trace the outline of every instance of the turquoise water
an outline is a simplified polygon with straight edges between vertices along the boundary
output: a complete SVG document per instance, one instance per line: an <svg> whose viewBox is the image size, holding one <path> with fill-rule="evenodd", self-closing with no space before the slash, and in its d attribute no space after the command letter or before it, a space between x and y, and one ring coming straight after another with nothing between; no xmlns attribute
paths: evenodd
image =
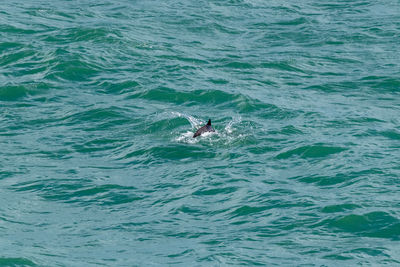
<svg viewBox="0 0 400 267"><path fill-rule="evenodd" d="M265 1L252 0L210 1L11 1L2 4L0 16L0 266L215 266L262 265L273 266L400 265L400 149L400 5L398 1ZM190 136L210 118L217 132L194 139Z"/></svg>

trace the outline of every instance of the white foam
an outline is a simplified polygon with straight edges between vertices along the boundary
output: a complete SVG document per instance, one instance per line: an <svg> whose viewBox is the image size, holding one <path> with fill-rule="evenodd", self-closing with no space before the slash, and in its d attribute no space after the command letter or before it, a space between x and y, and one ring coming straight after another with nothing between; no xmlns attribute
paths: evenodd
<svg viewBox="0 0 400 267"><path fill-rule="evenodd" d="M205 122L201 122L203 121L197 119L192 116L188 115L178 112L171 112L171 114L176 116L178 117L182 117L187 119L190 123L193 128L195 128L204 123Z"/></svg>
<svg viewBox="0 0 400 267"><path fill-rule="evenodd" d="M194 139L193 137L193 132L189 131L188 131L184 133L183 133L179 136L175 138L175 141L187 143L192 143L190 144L198 142L195 137Z"/></svg>

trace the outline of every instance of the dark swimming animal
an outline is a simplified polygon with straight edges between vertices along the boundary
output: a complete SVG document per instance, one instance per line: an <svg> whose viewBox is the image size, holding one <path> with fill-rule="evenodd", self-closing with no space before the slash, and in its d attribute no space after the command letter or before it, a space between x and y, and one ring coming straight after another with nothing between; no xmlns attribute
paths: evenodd
<svg viewBox="0 0 400 267"><path fill-rule="evenodd" d="M194 138L201 135L202 134L206 132L215 132L214 128L211 125L211 120L209 119L207 124L197 130L196 132L193 136L193 138Z"/></svg>

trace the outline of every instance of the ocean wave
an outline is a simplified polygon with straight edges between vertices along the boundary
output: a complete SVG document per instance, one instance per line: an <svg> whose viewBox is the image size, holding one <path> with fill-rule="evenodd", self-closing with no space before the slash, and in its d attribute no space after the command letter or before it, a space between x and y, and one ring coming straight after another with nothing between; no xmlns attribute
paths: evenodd
<svg viewBox="0 0 400 267"><path fill-rule="evenodd" d="M46 180L18 183L13 185L12 189L19 192L35 192L46 200L51 201L58 201L68 203L74 203L81 206L92 205L90 204L108 206L128 204L137 201L144 199L142 196L138 196L135 192L136 187L128 186L123 186L112 184L97 185L83 184L82 181L70 179L71 180L56 181L52 179L48 179Z"/></svg>
<svg viewBox="0 0 400 267"><path fill-rule="evenodd" d="M325 157L329 156L333 154L340 153L347 150L347 148L341 147L332 146L328 146L321 144L316 144L314 145L308 145L302 146L279 153L276 157L278 159L287 159L293 156L298 156L302 158L318 158Z"/></svg>
<svg viewBox="0 0 400 267"><path fill-rule="evenodd" d="M400 236L400 220L397 218L392 216L386 212L378 211L370 212L362 215L354 214L340 216L335 219L329 221L329 226L334 227L340 230L361 236L381 238L386 238L395 240L399 240Z"/></svg>

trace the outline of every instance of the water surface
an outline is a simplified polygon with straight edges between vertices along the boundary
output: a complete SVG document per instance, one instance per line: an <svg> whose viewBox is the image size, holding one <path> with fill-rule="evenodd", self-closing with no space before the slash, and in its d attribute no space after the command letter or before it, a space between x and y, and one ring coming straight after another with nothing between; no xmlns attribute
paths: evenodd
<svg viewBox="0 0 400 267"><path fill-rule="evenodd" d="M0 265L11 266L152 266L215 266L262 265L275 266L400 265L400 204L399 200L400 154L400 10L398 1L305 1L299 4L288 1L89 1L36 1L7 1L0 12ZM211 117L216 133L193 139L192 134Z"/></svg>

